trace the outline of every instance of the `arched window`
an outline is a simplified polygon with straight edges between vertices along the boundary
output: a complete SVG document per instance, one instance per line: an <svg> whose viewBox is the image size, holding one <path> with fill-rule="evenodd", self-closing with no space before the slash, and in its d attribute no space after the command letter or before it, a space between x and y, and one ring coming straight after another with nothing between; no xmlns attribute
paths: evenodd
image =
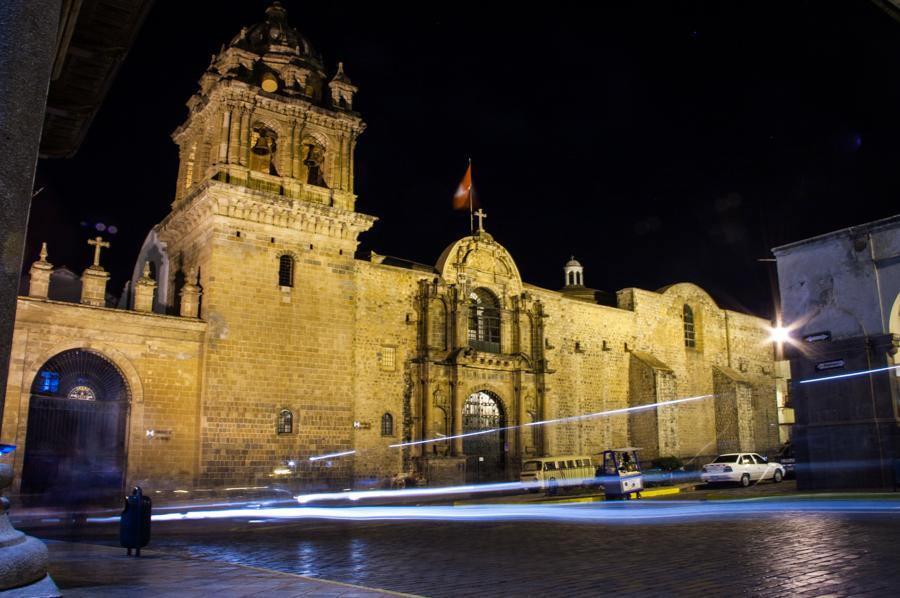
<svg viewBox="0 0 900 598"><path fill-rule="evenodd" d="M685 304L683 307L684 341L686 347L692 348L696 348L696 340L695 321L693 311L689 305Z"/></svg>
<svg viewBox="0 0 900 598"><path fill-rule="evenodd" d="M325 178L325 148L318 144L310 142L307 146L306 156L302 163L307 167L307 184L322 187L328 187Z"/></svg>
<svg viewBox="0 0 900 598"><path fill-rule="evenodd" d="M282 409L279 413L277 421L276 432L279 434L291 434L293 431L293 415L291 411L287 409Z"/></svg>
<svg viewBox="0 0 900 598"><path fill-rule="evenodd" d="M480 288L472 292L470 296L470 306L468 336L470 347L482 351L496 353L500 353L500 316L499 301L488 289Z"/></svg>
<svg viewBox="0 0 900 598"><path fill-rule="evenodd" d="M393 436L393 416L389 413L385 413L381 419L381 436Z"/></svg>
<svg viewBox="0 0 900 598"><path fill-rule="evenodd" d="M290 255L281 255L279 258L279 269L278 273L279 277L279 285L283 287L293 287L294 261Z"/></svg>

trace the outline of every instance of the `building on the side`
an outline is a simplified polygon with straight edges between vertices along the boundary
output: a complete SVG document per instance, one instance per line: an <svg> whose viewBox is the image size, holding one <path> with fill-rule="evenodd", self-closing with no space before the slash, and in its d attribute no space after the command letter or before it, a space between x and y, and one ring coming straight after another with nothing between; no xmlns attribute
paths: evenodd
<svg viewBox="0 0 900 598"><path fill-rule="evenodd" d="M684 282L655 291L627 288L612 294L586 288L584 268L573 258L563 267L564 287L557 292L524 283L512 255L482 227L448 245L432 267L377 255L357 256L358 239L377 219L355 210L354 148L366 125L352 107L356 89L341 64L330 70L276 2L261 23L242 30L211 63L189 103L187 120L173 135L181 157L170 214L149 233L136 262L128 309L111 309L103 299L108 276L101 264L102 239L94 239L95 263L84 271L79 303L52 300L53 244L31 268L28 296L20 296L1 440L19 445L15 465L22 493L36 495L92 480L91 488L117 490L127 481L158 490L269 482L279 475L307 488L379 484L402 472L417 472L432 484L515 478L522 460L537 455L596 453L612 446L637 445L646 460L668 455L699 459L732 450L771 451L778 445L773 352L765 320L721 308L698 286ZM627 413L600 413L688 398L693 400Z"/></svg>
<svg viewBox="0 0 900 598"><path fill-rule="evenodd" d="M796 474L799 488L893 487L899 482L900 432L896 360L900 327L900 215L881 220L841 230L772 249L776 257L784 323L791 331L792 342L786 346L786 355L791 361L790 401L796 416L792 441L797 461Z"/></svg>

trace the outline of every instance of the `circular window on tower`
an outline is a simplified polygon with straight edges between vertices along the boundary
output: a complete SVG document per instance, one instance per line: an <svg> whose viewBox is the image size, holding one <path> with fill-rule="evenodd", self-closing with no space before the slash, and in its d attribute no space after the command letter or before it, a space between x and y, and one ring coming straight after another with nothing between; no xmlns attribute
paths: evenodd
<svg viewBox="0 0 900 598"><path fill-rule="evenodd" d="M83 385L78 385L71 389L66 398L80 400L96 400L96 396L94 392L90 387Z"/></svg>

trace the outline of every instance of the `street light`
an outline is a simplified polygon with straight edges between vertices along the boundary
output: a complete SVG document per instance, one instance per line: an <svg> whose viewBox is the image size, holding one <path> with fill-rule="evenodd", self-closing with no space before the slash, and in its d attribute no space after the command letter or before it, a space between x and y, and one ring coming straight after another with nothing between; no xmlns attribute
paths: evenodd
<svg viewBox="0 0 900 598"><path fill-rule="evenodd" d="M779 324L769 329L769 341L775 343L781 344L790 341L790 329Z"/></svg>

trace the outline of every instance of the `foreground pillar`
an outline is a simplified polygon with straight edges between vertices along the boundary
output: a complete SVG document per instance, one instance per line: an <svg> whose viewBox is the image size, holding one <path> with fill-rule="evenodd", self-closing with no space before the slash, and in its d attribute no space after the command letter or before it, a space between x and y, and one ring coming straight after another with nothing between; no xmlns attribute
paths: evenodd
<svg viewBox="0 0 900 598"><path fill-rule="evenodd" d="M61 0L0 1L0 103L0 136L4 151L0 166L0 252L0 422L2 422L15 314L27 224L51 72L56 51ZM8 499L0 497L0 596L59 596L59 592L47 574L47 549L41 542L25 536L13 528L6 514L9 504ZM0 463L0 491L9 486L13 478L10 465Z"/></svg>
<svg viewBox="0 0 900 598"><path fill-rule="evenodd" d="M0 496L0 598L23 598L54 597L62 596L47 572L48 562L48 551L45 545L37 539L27 536L13 528L8 517L9 500L4 496ZM7 464L0 464L0 493L12 483L12 467Z"/></svg>

